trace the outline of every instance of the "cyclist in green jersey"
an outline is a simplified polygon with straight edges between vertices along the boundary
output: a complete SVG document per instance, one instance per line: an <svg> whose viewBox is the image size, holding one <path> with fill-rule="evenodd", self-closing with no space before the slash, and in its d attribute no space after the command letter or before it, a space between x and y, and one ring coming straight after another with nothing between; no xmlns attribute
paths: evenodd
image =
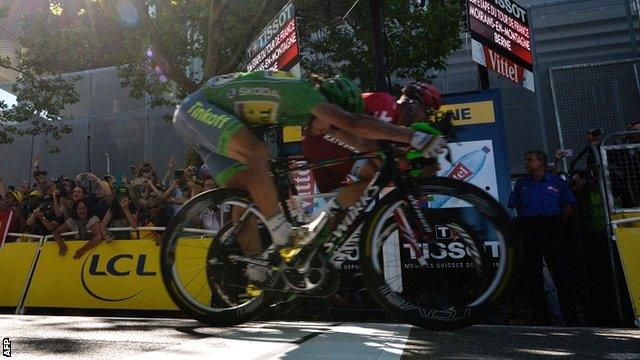
<svg viewBox="0 0 640 360"><path fill-rule="evenodd" d="M175 112L173 121L181 135L195 145L219 185L248 191L260 211L264 214L275 245L279 247L301 246L312 240L309 236L300 238L293 244L289 233L300 235L300 231L294 231L280 209L276 189L269 171L270 152L267 144L252 133L248 127L266 125L288 125L313 126L326 133L335 128L365 139L394 141L409 144L427 157L434 157L446 145L442 138L385 123L370 116L361 114L363 106L360 89L348 79L339 78L324 82L320 88L316 88L309 82L282 71L257 71L245 73L235 73L212 78L200 89L186 98ZM262 250L258 240L244 243L238 240L246 256L261 254ZM333 103L329 103L324 92Z"/></svg>

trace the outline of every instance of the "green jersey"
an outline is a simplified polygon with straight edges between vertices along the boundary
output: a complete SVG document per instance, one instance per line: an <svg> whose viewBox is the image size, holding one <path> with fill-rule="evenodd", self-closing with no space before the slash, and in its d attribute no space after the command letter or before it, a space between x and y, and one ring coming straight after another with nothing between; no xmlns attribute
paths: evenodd
<svg viewBox="0 0 640 360"><path fill-rule="evenodd" d="M300 125L305 126L311 117L311 110L320 103L326 102L325 97L311 86L310 82L294 77L291 73L280 71L257 71L245 73L236 73L215 77L207 81L206 85L203 89L203 94L207 101L227 112L234 115L248 125Z"/></svg>

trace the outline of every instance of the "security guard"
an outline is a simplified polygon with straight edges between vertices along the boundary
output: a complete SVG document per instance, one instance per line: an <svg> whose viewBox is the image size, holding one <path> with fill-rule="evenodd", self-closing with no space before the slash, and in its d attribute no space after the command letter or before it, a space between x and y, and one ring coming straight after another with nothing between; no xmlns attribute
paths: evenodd
<svg viewBox="0 0 640 360"><path fill-rule="evenodd" d="M529 175L517 181L509 200L509 207L517 209L518 223L523 239L525 254L525 285L528 289L535 323L539 325L545 325L549 323L548 309L543 286L543 257L552 275L557 291L562 313L567 325L572 325L577 322L575 290L573 292L573 272L571 251L564 222L572 212L572 206L576 201L567 183L560 178L547 172L547 155L538 149L525 153L525 166Z"/></svg>

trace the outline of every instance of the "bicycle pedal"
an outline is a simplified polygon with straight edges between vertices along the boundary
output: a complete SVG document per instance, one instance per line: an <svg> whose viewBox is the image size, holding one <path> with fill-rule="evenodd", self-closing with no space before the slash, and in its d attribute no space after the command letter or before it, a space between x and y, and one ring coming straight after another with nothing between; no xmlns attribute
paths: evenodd
<svg viewBox="0 0 640 360"><path fill-rule="evenodd" d="M289 263L301 252L302 248L298 247L286 247L278 250L281 258L285 263Z"/></svg>
<svg viewBox="0 0 640 360"><path fill-rule="evenodd" d="M246 294L253 298L260 297L258 296L262 295L262 289L261 289L255 285L251 284L248 284L246 287Z"/></svg>

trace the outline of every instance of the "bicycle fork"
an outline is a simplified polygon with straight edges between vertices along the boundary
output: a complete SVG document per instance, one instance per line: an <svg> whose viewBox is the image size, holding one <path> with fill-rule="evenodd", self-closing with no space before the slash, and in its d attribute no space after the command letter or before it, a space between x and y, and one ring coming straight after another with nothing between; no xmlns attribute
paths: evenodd
<svg viewBox="0 0 640 360"><path fill-rule="evenodd" d="M422 234L422 230L430 228L430 227L419 206L415 198L411 194L406 194L406 197L411 207L410 212L413 218L413 222L419 225L417 233L413 229L409 220L405 215L404 211L399 208L394 211L394 217L400 228L400 239L406 243L408 243L416 255L416 259L421 266L427 266L427 254L422 252L422 248L418 242L417 238L426 239L429 244L433 241L426 234Z"/></svg>

